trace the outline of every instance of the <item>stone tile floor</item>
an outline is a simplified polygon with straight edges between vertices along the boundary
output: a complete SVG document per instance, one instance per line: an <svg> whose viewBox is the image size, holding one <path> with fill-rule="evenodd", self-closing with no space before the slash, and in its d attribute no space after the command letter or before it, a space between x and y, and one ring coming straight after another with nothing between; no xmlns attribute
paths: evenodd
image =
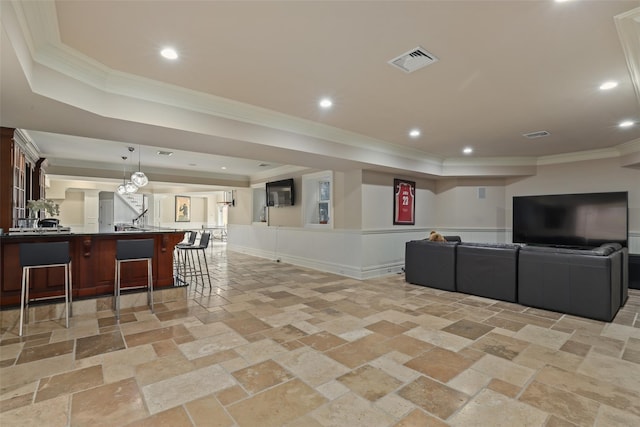
<svg viewBox="0 0 640 427"><path fill-rule="evenodd" d="M61 321L31 323L24 338L17 337L17 326L2 332L0 343L0 425L5 426L295 426L299 427L330 426L640 426L640 291L631 290L629 300L612 323L599 322L493 300L406 284L403 275L360 281L239 254L217 245L208 260L215 286L201 295L192 292L186 301L158 304L154 315L145 307L125 310L118 325L110 310L73 317L69 331Z"/></svg>

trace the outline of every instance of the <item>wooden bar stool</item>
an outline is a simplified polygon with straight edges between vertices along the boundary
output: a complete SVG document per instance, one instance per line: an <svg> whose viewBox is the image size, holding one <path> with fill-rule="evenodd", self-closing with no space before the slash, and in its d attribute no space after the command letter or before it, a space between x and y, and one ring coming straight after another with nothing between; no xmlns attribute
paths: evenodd
<svg viewBox="0 0 640 427"><path fill-rule="evenodd" d="M19 246L20 263L22 268L22 279L21 298L20 315L19 336L23 335L23 325L25 306L28 314L29 296L29 282L31 270L37 268L64 267L65 275L65 307L66 327L69 328L69 318L71 314L71 304L72 300L71 289L72 282L71 271L72 260L69 254L69 242L46 242L42 243L21 243Z"/></svg>
<svg viewBox="0 0 640 427"><path fill-rule="evenodd" d="M152 261L154 254L154 239L137 239L135 240L116 240L116 260L115 271L114 294L114 308L116 312L116 319L120 318L120 300L121 264L124 262L147 261L147 285L128 289L147 287L147 302L153 314L153 288Z"/></svg>

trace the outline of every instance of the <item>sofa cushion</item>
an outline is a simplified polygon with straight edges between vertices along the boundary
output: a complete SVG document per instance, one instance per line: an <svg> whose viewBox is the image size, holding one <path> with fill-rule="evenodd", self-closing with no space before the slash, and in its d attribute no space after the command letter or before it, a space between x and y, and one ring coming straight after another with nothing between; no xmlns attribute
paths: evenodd
<svg viewBox="0 0 640 427"><path fill-rule="evenodd" d="M493 243L489 244L479 243L462 243L457 247L456 278L456 289L461 292L484 297L513 302L517 302L517 261L519 246L512 244Z"/></svg>

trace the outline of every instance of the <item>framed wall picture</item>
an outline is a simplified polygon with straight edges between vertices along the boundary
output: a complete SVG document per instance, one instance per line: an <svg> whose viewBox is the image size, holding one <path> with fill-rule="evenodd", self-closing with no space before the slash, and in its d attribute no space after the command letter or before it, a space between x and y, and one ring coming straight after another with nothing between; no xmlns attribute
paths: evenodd
<svg viewBox="0 0 640 427"><path fill-rule="evenodd" d="M190 197L186 196L175 196L175 222L190 222L191 210L191 202Z"/></svg>
<svg viewBox="0 0 640 427"><path fill-rule="evenodd" d="M319 200L322 201L329 201L331 192L330 191L330 182L326 181L320 181L319 184Z"/></svg>
<svg viewBox="0 0 640 427"><path fill-rule="evenodd" d="M393 216L394 214L393 223L395 225L415 225L415 182L399 179L394 179L394 185Z"/></svg>

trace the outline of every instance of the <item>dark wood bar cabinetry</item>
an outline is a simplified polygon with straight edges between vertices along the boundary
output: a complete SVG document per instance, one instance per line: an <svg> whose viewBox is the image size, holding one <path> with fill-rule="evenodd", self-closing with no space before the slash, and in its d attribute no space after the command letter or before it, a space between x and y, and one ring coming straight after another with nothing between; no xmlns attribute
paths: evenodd
<svg viewBox="0 0 640 427"><path fill-rule="evenodd" d="M20 243L69 241L72 260L72 286L73 298L93 297L112 294L114 289L116 241L123 239L154 239L155 251L153 262L153 270L154 288L160 289L173 286L173 252L175 245L183 239L184 232L162 231L128 232L85 234L69 234L55 233L3 235L0 239L0 277L1 281L0 306L4 308L19 305L22 273L19 257L19 247ZM31 273L30 297L35 299L52 297L64 295L64 268L37 269ZM122 288L146 285L146 263L125 263L122 267Z"/></svg>

